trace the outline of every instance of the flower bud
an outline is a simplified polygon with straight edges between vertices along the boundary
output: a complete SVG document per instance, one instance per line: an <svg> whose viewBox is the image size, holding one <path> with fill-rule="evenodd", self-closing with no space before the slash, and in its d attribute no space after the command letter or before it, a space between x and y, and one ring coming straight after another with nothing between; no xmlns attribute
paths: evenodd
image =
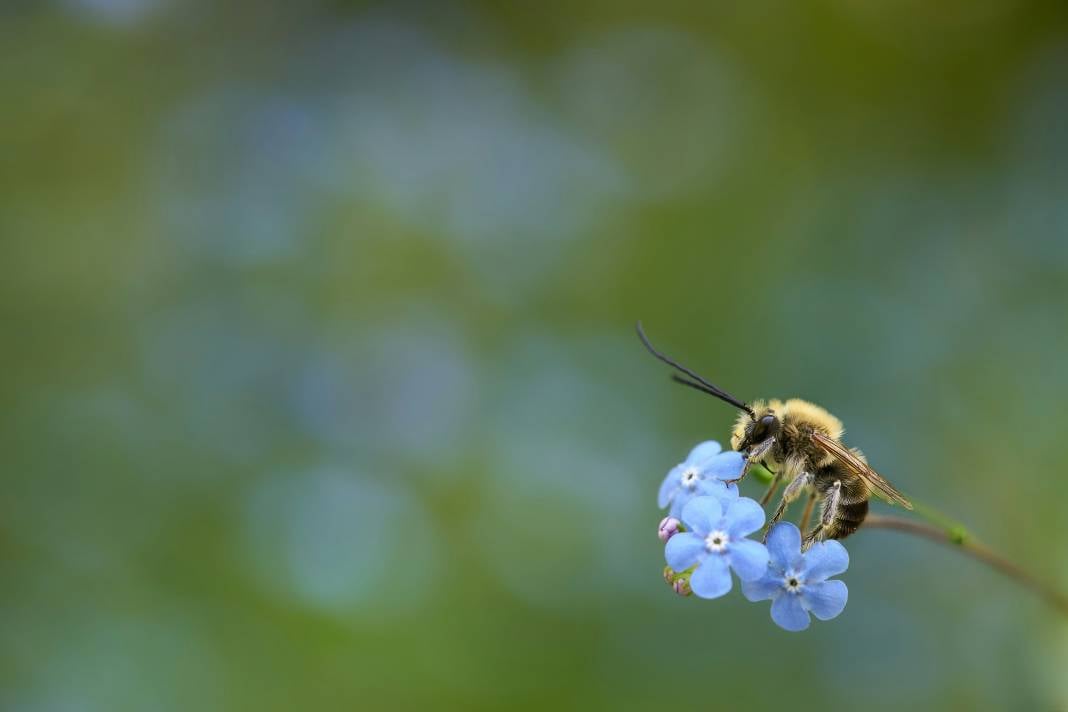
<svg viewBox="0 0 1068 712"><path fill-rule="evenodd" d="M658 537L663 542L667 542L669 539L680 531L680 521L673 517L665 517L660 523L658 529Z"/></svg>
<svg viewBox="0 0 1068 712"><path fill-rule="evenodd" d="M671 585L676 594L684 597L692 594L692 592L688 576L678 576Z"/></svg>

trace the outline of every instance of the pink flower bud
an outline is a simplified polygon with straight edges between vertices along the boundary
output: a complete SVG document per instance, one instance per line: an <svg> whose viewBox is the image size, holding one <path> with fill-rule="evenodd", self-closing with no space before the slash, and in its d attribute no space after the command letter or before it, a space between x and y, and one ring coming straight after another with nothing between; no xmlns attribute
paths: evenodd
<svg viewBox="0 0 1068 712"><path fill-rule="evenodd" d="M662 542L666 542L673 536L679 532L680 521L673 517L666 517L659 523L658 536Z"/></svg>

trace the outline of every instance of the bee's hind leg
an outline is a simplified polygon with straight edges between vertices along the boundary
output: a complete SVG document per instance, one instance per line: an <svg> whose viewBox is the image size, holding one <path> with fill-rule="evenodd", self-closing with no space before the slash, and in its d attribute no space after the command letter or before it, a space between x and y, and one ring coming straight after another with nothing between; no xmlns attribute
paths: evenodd
<svg viewBox="0 0 1068 712"><path fill-rule="evenodd" d="M837 479L825 495L823 507L821 513L820 523L803 539L802 550L806 550L816 541L822 539L821 535L831 527L837 517L841 493L841 482Z"/></svg>
<svg viewBox="0 0 1068 712"><path fill-rule="evenodd" d="M813 476L807 472L802 472L790 482L784 490L779 504L775 512L765 528L764 537L764 541L766 541L767 533L773 525L779 521L783 516L788 505L799 497L806 487L812 484L813 480Z"/></svg>

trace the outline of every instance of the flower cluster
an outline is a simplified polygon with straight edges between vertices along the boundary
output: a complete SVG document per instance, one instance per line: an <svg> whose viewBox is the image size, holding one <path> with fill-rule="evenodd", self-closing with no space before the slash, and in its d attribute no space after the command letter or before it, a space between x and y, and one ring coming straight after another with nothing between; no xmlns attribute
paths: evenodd
<svg viewBox="0 0 1068 712"><path fill-rule="evenodd" d="M671 508L658 527L658 536L665 544L665 579L678 594L713 599L727 594L732 588L731 570L740 579L743 595L750 601L771 600L771 619L785 630L798 631L808 628L811 613L821 620L833 619L843 611L849 594L844 582L826 579L847 570L848 554L838 541L820 542L803 553L801 533L793 523L780 522L771 529L764 544L747 537L765 526L765 512L755 500L740 496L737 487L723 482L739 476L744 461L738 452L724 452L716 441L705 442L694 448L683 462L670 470L661 486L658 501L660 508Z"/></svg>

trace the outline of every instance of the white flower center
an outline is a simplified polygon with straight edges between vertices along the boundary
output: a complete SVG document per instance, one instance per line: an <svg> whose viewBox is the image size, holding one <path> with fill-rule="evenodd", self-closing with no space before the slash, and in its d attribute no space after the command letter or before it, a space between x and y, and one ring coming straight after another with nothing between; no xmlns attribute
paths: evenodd
<svg viewBox="0 0 1068 712"><path fill-rule="evenodd" d="M681 484L688 489L693 490L696 486L698 482L698 470L694 467L690 467L681 474Z"/></svg>
<svg viewBox="0 0 1068 712"><path fill-rule="evenodd" d="M721 552L726 549L729 539L727 533L722 531L717 530L711 532L705 539L707 549L711 552Z"/></svg>
<svg viewBox="0 0 1068 712"><path fill-rule="evenodd" d="M788 593L798 594L804 582L798 573L792 570L788 570L784 575L784 587Z"/></svg>

